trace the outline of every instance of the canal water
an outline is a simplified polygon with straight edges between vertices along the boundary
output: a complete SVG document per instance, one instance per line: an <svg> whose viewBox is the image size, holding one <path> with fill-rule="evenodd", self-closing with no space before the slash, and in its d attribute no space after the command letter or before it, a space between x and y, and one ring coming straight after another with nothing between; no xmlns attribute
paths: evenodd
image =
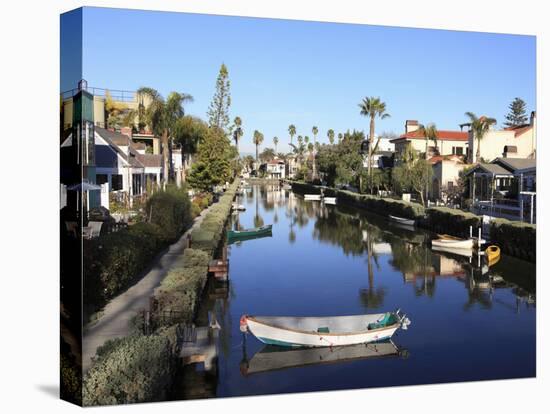
<svg viewBox="0 0 550 414"><path fill-rule="evenodd" d="M476 256L468 257L446 252L434 252L425 241L431 239L428 233L389 223L385 218L343 206L324 205L316 201L304 201L303 197L276 186L253 186L238 200L247 210L231 217L229 226L240 229L273 224L272 236L250 240L228 246L230 281L227 290L210 303L219 323L218 364L211 392L218 397L298 392L527 377L535 376L536 340L535 265L505 256L490 268ZM267 347L250 334L244 335L239 330L240 315L299 315L308 316L345 315L391 311L399 308L413 321L407 331L399 330L390 343L333 351L325 349L294 351L282 348Z"/></svg>

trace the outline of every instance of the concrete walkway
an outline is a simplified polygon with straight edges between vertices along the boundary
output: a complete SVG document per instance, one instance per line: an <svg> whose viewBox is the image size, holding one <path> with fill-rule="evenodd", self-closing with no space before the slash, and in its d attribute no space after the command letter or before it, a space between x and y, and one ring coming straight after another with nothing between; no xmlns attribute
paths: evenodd
<svg viewBox="0 0 550 414"><path fill-rule="evenodd" d="M191 228L185 232L177 242L171 245L165 253L153 263L151 268L142 279L123 293L113 299L106 305L100 318L94 323L86 328L83 338L82 351L83 372L87 371L91 364L91 358L95 355L97 348L104 344L107 340L126 336L130 334L129 321L141 310L146 309L149 305L149 299L153 294L155 289L178 261L182 259L186 238L191 231L202 223L204 217L210 209L210 207L201 212L195 219Z"/></svg>

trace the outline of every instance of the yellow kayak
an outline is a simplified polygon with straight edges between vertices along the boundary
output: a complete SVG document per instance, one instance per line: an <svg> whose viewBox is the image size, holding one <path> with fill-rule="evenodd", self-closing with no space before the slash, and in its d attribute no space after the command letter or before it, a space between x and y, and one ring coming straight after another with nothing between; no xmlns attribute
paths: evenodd
<svg viewBox="0 0 550 414"><path fill-rule="evenodd" d="M487 258L488 263L489 267L495 264L499 261L500 257L500 249L499 247L495 245L491 245L485 250L485 254Z"/></svg>

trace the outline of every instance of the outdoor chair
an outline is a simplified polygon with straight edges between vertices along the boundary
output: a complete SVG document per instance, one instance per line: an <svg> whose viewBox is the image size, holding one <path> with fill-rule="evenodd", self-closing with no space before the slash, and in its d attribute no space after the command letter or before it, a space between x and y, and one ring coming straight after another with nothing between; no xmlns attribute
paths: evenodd
<svg viewBox="0 0 550 414"><path fill-rule="evenodd" d="M103 222L95 221L90 221L87 227L83 227L82 231L83 233L84 238L91 239L96 238L94 237L99 237L101 230L101 229Z"/></svg>

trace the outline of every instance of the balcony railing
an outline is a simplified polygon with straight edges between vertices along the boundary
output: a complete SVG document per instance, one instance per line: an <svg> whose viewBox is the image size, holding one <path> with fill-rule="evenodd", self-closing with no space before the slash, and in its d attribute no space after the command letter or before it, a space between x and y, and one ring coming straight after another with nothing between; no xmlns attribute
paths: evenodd
<svg viewBox="0 0 550 414"><path fill-rule="evenodd" d="M106 97L107 93L110 95L113 100L121 102L134 102L136 99L136 91L128 91L122 90L101 88L95 87L87 87L85 90L95 96ZM77 94L79 91L78 87L70 90L61 93L62 100L70 98Z"/></svg>

